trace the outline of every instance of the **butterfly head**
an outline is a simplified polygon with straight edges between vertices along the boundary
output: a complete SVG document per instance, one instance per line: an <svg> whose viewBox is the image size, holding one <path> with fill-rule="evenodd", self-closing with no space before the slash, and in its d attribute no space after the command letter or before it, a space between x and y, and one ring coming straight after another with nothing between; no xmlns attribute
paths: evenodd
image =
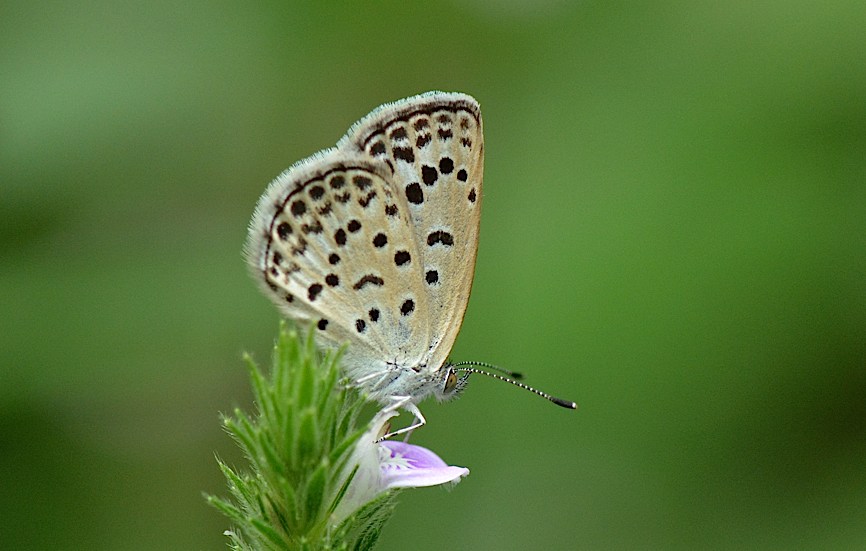
<svg viewBox="0 0 866 551"><path fill-rule="evenodd" d="M441 368L444 374L441 380L437 384L434 389L434 394L437 400L441 402L455 398L465 387L468 381L469 373L458 374L458 370L453 365L449 364Z"/></svg>

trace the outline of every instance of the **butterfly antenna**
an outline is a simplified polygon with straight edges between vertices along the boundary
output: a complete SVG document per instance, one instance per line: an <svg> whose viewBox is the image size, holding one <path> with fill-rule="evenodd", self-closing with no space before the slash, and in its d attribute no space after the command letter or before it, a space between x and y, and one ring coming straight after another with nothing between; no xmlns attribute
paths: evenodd
<svg viewBox="0 0 866 551"><path fill-rule="evenodd" d="M555 404L568 409L577 409L577 404L574 402L558 398L510 378L487 371L473 367L461 367L467 365L485 365L478 362L462 362L452 366L455 370L470 373L477 373L499 380L506 382L533 393L554 403ZM510 373L509 371L493 366L487 366L490 368L494 368L499 371Z"/></svg>
<svg viewBox="0 0 866 551"><path fill-rule="evenodd" d="M463 361L452 365L452 367L458 368L467 365L479 367L500 372L513 379L522 379L524 374L508 370L495 365L484 362L472 361Z"/></svg>

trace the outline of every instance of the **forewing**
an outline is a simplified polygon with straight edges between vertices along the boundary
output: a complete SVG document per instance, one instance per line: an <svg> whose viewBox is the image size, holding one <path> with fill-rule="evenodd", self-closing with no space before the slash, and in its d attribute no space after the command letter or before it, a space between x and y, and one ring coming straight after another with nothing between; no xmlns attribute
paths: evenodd
<svg viewBox="0 0 866 551"><path fill-rule="evenodd" d="M462 323L472 286L479 233L483 172L483 129L479 106L471 96L455 93L432 92L381 107L357 123L338 145L338 149L366 154L384 164L395 185L400 207L408 209L423 268L419 274L427 291L430 311L422 314L430 319L429 368L436 370L445 362Z"/></svg>
<svg viewBox="0 0 866 551"><path fill-rule="evenodd" d="M347 155L345 151L329 150L298 163L279 176L260 200L251 224L246 249L247 260L255 278L284 315L312 327L320 343L333 346L350 343L344 362L350 376L356 378L387 369L390 361L398 365L417 365L426 355L430 346L428 320L419 314L428 308L424 294L412 291L423 277L411 215L392 183L393 177L385 164L363 155Z"/></svg>

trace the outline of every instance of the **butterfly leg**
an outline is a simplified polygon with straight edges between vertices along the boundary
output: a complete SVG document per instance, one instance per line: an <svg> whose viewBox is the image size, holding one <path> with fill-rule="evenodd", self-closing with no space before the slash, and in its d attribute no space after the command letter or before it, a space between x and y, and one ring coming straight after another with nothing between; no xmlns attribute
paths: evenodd
<svg viewBox="0 0 866 551"><path fill-rule="evenodd" d="M413 403L411 402L407 404L406 409L412 413L415 417L416 423L406 428L402 429L405 433L404 442L408 442L411 435L414 430L426 424L426 420L420 411L420 409Z"/></svg>
<svg viewBox="0 0 866 551"><path fill-rule="evenodd" d="M354 381L355 386L362 386L366 383L378 377L382 378L383 374L387 375L387 372L381 371L376 371Z"/></svg>
<svg viewBox="0 0 866 551"><path fill-rule="evenodd" d="M397 409L402 408L413 414L415 418L415 422L411 425L386 434L376 441L380 442L397 435L406 434L406 437L404 441L408 439L412 432L416 429L426 424L426 420L416 405L411 401L411 397L407 396L395 396L393 403L386 408L386 411L393 411Z"/></svg>

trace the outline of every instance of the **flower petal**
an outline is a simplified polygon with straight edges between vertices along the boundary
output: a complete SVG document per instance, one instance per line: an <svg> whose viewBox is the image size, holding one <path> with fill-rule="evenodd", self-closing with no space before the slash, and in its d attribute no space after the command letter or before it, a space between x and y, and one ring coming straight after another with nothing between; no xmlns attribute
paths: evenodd
<svg viewBox="0 0 866 551"><path fill-rule="evenodd" d="M438 456L434 452L422 447L402 442L386 441L379 444L390 453L390 458L386 455L381 463L382 475L382 483L385 488L418 487L431 486L458 481L464 476L469 475L469 470L463 467L449 466Z"/></svg>
<svg viewBox="0 0 866 551"><path fill-rule="evenodd" d="M357 471L346 492L336 509L333 516L334 524L337 525L362 506L372 501L387 489L382 483L381 455L380 451L381 445L375 441L382 435L386 422L399 413L395 411L384 409L377 413L371 421L366 432L362 435L357 443L350 459L347 463L346 475L357 466Z"/></svg>
<svg viewBox="0 0 866 551"><path fill-rule="evenodd" d="M386 408L378 412L371 421L367 431L356 444L352 457L348 462L348 469L358 468L355 475L332 517L333 523L337 525L365 504L370 502L387 490L395 488L425 487L457 482L470 473L467 468L447 465L437 454L423 447L396 441L377 441L385 431L387 421L398 414L395 410Z"/></svg>

